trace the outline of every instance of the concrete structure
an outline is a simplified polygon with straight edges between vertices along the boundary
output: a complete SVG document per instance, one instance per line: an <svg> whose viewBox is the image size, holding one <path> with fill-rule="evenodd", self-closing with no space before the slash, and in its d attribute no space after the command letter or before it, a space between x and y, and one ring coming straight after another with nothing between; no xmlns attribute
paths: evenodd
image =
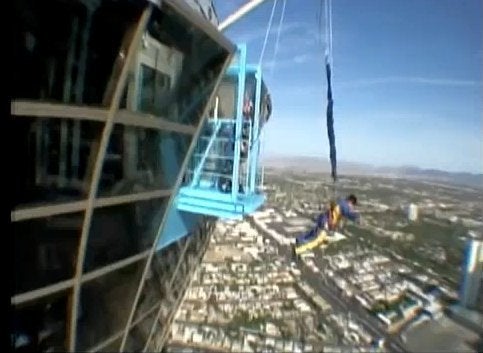
<svg viewBox="0 0 483 353"><path fill-rule="evenodd" d="M408 212L408 220L413 222L418 220L418 206L412 203L408 206L407 214Z"/></svg>
<svg viewBox="0 0 483 353"><path fill-rule="evenodd" d="M472 239L467 241L465 252L463 271L463 275L460 293L460 302L463 307L470 309L475 309L481 305L483 293L483 241Z"/></svg>

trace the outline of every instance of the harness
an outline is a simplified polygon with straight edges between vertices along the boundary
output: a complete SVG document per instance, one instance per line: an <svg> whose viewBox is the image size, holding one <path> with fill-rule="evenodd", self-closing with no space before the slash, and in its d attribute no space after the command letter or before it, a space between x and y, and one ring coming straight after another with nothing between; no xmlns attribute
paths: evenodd
<svg viewBox="0 0 483 353"><path fill-rule="evenodd" d="M338 224L342 217L341 211L339 205L333 201L332 202L331 200L330 205L328 212L328 226L329 230L334 230Z"/></svg>

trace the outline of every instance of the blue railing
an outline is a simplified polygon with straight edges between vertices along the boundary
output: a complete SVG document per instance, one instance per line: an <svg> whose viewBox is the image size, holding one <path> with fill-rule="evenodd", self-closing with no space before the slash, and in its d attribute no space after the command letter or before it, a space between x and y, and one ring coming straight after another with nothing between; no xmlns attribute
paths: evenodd
<svg viewBox="0 0 483 353"><path fill-rule="evenodd" d="M254 145L254 132L251 121L243 121L241 133L238 139L235 138L236 134L235 119L209 119L206 123L205 129L200 136L191 159L185 178L185 185L227 193L231 193L236 195L257 192L259 183L256 179L258 155L258 141ZM236 145L240 146L238 158L236 158ZM238 184L238 189L233 187Z"/></svg>

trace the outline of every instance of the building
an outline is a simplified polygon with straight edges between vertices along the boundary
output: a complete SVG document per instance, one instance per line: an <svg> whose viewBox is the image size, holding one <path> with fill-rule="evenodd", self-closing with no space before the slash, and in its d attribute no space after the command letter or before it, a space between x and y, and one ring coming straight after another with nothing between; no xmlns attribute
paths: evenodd
<svg viewBox="0 0 483 353"><path fill-rule="evenodd" d="M408 207L407 214L408 212L408 220L413 222L418 220L418 206L414 204L411 203Z"/></svg>
<svg viewBox="0 0 483 353"><path fill-rule="evenodd" d="M479 309L483 311L483 253L483 241L474 239L467 240L467 242L464 259L463 274L462 282L460 292L460 304L467 309L476 309L480 305Z"/></svg>
<svg viewBox="0 0 483 353"><path fill-rule="evenodd" d="M12 318L10 334L12 351L160 351L169 334L172 320L207 246L214 221L211 217L193 215L180 218L173 206L195 139L203 124L208 103L235 50L235 46L183 1L77 0L70 1L48 0L40 2L26 0L13 3L13 47L10 127L11 147L19 163L11 167L14 178L11 204L14 280L11 298ZM209 12L212 7L202 6Z"/></svg>

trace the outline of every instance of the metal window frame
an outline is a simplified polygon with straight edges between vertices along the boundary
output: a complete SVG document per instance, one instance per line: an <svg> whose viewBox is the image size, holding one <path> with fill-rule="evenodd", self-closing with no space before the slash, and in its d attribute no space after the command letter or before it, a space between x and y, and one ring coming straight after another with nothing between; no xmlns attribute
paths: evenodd
<svg viewBox="0 0 483 353"><path fill-rule="evenodd" d="M178 297L176 301L175 310L172 310L168 318L167 323L168 323L162 333L160 341L161 342L160 347L154 347L158 350L160 350L164 344L168 333L168 327L170 327L175 316L178 308L185 299L187 294L187 290L186 289L190 287L194 279L194 276L189 276L182 285L183 296ZM198 264L202 259L204 252L203 255L197 257L196 261L193 262L192 266L188 271L193 273ZM159 321L159 317L161 313L161 309L157 316L153 326L152 330L153 334ZM203 241L202 247L207 248L209 244L209 237ZM143 352L146 352L152 339L152 335L147 342Z"/></svg>
<svg viewBox="0 0 483 353"><path fill-rule="evenodd" d="M15 306L28 303L35 300L73 287L74 283L74 279L72 278L67 280L56 283L52 285L47 286L13 296L10 301L11 305Z"/></svg>
<svg viewBox="0 0 483 353"><path fill-rule="evenodd" d="M205 33L212 39L219 44L230 53L235 51L236 49L235 45L221 32L210 22L203 17L183 1L175 0L163 0L162 5L169 7L186 19L186 20Z"/></svg>
<svg viewBox="0 0 483 353"><path fill-rule="evenodd" d="M185 243L180 255L178 259L178 262L173 272L173 274L171 278L169 283L169 287L172 287L173 284L180 267L185 255L188 248L193 240L193 237L190 237ZM146 341L144 350L145 350L153 335L154 334L155 324L157 321L162 310L162 305L160 305L159 309L156 315L156 317L151 328L150 332Z"/></svg>
<svg viewBox="0 0 483 353"><path fill-rule="evenodd" d="M205 120L208 103L204 108L202 116L196 126L171 122L165 119L150 115L118 109L127 81L127 77L142 37L154 7L148 4L139 18L126 32L123 41L125 47L120 49L125 55L118 58L113 71L112 84L108 85L105 96L108 108L86 107L19 100L11 101L11 114L16 118L23 116L38 118L57 118L70 119L76 122L83 121L96 121L104 124L102 134L97 146L93 143L93 165L92 176L88 181L90 187L88 199L50 206L44 213L37 208L16 210L11 213L11 218L16 221L66 213L65 206L72 212L86 210L79 243L75 275L71 279L12 297L10 302L15 305L29 302L66 289L73 289L69 303L70 316L66 316L66 337L69 352L75 350L77 334L77 315L81 284L100 277L136 262L147 258L144 271L140 278L138 291L133 301L131 314L126 326L120 349L124 346L129 327L133 326L133 316L146 279L146 275L166 222L167 212L165 212L159 226L157 235L153 242L152 249L109 265L86 274L82 273L88 237L94 208L135 201L132 195L123 195L110 198L96 198L103 163L113 126L119 124L144 128L175 132L192 136L190 145L180 169L174 188L169 191L169 197L166 208L172 207L174 200L174 191L179 188L190 157ZM215 83L209 101L213 99L217 87L233 56L235 46L211 24L182 2L171 0L167 0L162 4L169 7L205 33L227 51L227 57ZM139 201L151 193L162 192L167 190L159 190L151 192L138 194ZM121 332L107 339L108 344L121 337ZM138 324L137 318L134 324Z"/></svg>
<svg viewBox="0 0 483 353"><path fill-rule="evenodd" d="M40 206L21 208L11 211L10 217L12 222L17 222L34 219L49 217L68 213L72 213L86 210L88 200L84 198L84 200ZM94 200L94 207L95 209L104 207L115 206L128 203L133 203L141 201L146 201L158 198L162 198L169 197L172 193L172 189L160 189L157 190L107 197L98 198Z"/></svg>
<svg viewBox="0 0 483 353"><path fill-rule="evenodd" d="M74 276L72 278L65 280L33 290L18 294L12 297L10 301L11 305L15 306L28 303L30 302L73 287L74 283ZM95 270L83 274L81 281L83 284L101 277L117 270L128 266L138 261L141 261L149 256L149 250L148 250L110 264Z"/></svg>
<svg viewBox="0 0 483 353"><path fill-rule="evenodd" d="M105 95L106 101L110 101L106 120L95 158L92 174L90 181L90 187L86 210L81 234L79 244L75 275L75 282L73 288L70 316L67 320L69 325L67 334L68 338L68 351L76 351L78 315L78 308L80 300L81 280L82 277L88 238L94 209L94 205L101 175L103 163L107 149L108 144L114 124L115 116L119 108L124 89L126 85L129 71L136 54L142 38L142 34L145 30L152 12L152 6L147 6L139 17L126 32L120 48L120 52L125 52L125 56L119 56L112 73L111 80L116 80L113 85L108 84ZM111 98L109 91L113 89Z"/></svg>
<svg viewBox="0 0 483 353"><path fill-rule="evenodd" d="M209 104L215 97L217 88L225 72L229 66L234 53L235 46L231 45L233 50L229 51L222 68L215 82L215 84L207 102L203 110L196 129L196 132L191 140L190 145L186 153L175 183L172 190L178 190L182 182L186 170L197 141L208 115ZM123 338L119 351L122 352L125 346L129 330L128 329L133 319L134 315L145 281L148 270L164 229L167 220L168 212L166 212L159 226L157 235L154 241L150 255L146 263L145 269L142 275L133 305L126 325L126 329ZM167 205L167 209L170 209L174 203L176 193L170 197ZM222 40L227 41L227 39L223 36ZM177 5L182 4L180 1Z"/></svg>
<svg viewBox="0 0 483 353"><path fill-rule="evenodd" d="M11 102L11 116L17 118L21 117L40 118L47 118L80 121L93 121L105 123L109 112L107 108L79 106L57 103L49 103L24 100L15 100ZM115 112L114 123L132 127L145 128L164 131L170 131L185 134L192 135L196 132L196 127L192 125L177 123L162 117L158 117L151 114L143 113L124 109L120 109Z"/></svg>
<svg viewBox="0 0 483 353"><path fill-rule="evenodd" d="M102 349L112 343L116 340L120 338L122 338L122 336L124 332L124 328L112 335L105 340L98 343L87 350L87 352L98 352L102 350ZM159 307L162 303L163 302L159 301L155 304L138 318L136 321L134 321L130 328L131 329L135 328L135 327L143 321Z"/></svg>

